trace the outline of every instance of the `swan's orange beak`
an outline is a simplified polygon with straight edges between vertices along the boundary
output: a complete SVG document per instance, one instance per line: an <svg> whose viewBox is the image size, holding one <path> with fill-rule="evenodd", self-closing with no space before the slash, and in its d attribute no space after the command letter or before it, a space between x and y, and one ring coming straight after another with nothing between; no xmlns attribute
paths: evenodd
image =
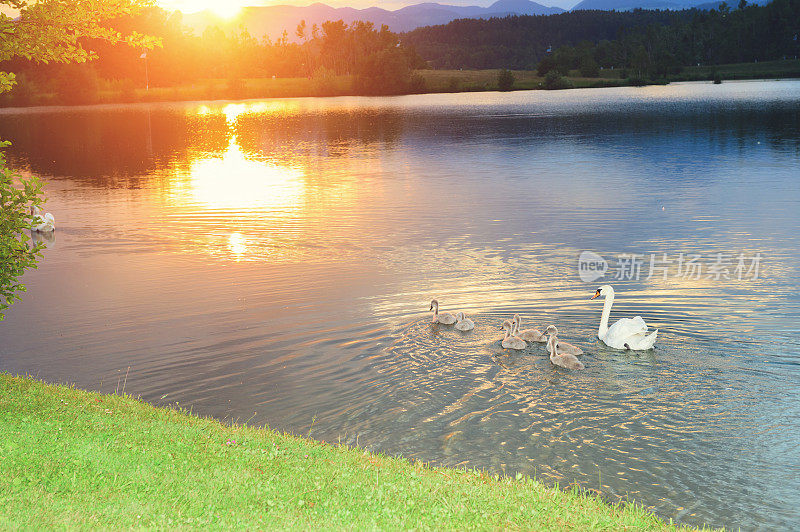
<svg viewBox="0 0 800 532"><path fill-rule="evenodd" d="M600 292L598 289L595 294L589 299L592 300L600 296Z"/></svg>

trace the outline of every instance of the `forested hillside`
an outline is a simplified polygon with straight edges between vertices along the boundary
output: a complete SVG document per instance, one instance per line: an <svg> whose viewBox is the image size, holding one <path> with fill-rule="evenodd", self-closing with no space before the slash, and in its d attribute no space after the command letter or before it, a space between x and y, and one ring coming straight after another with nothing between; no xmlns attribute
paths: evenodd
<svg viewBox="0 0 800 532"><path fill-rule="evenodd" d="M800 0L776 0L765 6L749 5L743 0L733 10L725 4L714 10L649 11L639 10L625 12L593 11L579 11L547 16L517 16L487 20L457 20L446 25L420 28L402 35L403 42L413 46L434 68L500 68L527 69L536 68L545 57L564 68L578 68L582 63L588 73L593 67L638 68L648 71L669 69L687 65L749 62L793 57L800 53L798 39L800 31ZM554 52L551 57L546 51L551 47Z"/></svg>

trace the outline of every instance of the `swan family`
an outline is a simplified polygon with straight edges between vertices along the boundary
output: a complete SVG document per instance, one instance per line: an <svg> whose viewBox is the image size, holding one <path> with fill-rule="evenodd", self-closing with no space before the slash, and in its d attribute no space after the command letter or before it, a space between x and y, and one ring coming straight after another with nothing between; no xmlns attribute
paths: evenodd
<svg viewBox="0 0 800 532"><path fill-rule="evenodd" d="M548 325L542 332L534 328L520 330L522 319L519 314L514 314L513 319L506 319L501 327L505 332L500 344L504 349L525 350L529 343L545 343L552 364L557 366L575 370L584 369L584 365L577 357L583 353L582 348L558 339L558 329L553 325ZM597 337L610 348L625 350L647 350L653 348L658 335L658 328L649 334L647 325L641 316L630 318L622 318L609 327L608 323L615 294L614 289L607 284L598 288L590 300L600 297L605 298ZM431 323L447 325L455 324L456 330L469 331L475 327L474 322L465 316L464 312L451 313L447 312L439 312L439 302L435 298L431 303L429 310L433 312Z"/></svg>
<svg viewBox="0 0 800 532"><path fill-rule="evenodd" d="M42 214L40 209L33 204L30 208L30 214L32 221L31 229L35 232L48 233L55 231L55 222L54 217L50 212Z"/></svg>

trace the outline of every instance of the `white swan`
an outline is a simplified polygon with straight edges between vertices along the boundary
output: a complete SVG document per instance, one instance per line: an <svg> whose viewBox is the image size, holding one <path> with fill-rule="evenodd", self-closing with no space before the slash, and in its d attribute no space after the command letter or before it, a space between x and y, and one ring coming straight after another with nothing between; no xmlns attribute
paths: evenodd
<svg viewBox="0 0 800 532"><path fill-rule="evenodd" d="M575 345L563 341L559 339L557 343L557 352L560 356L562 354L579 355L583 354L583 350ZM546 329L544 333L546 335L552 335L556 336L558 332L557 328L553 325L549 325Z"/></svg>
<svg viewBox="0 0 800 532"><path fill-rule="evenodd" d="M439 323L449 325L456 323L456 318L453 314L445 312L440 314L439 311L439 303L435 298L431 303L430 310L434 312L431 322L434 323Z"/></svg>
<svg viewBox="0 0 800 532"><path fill-rule="evenodd" d="M55 231L55 222L54 217L50 212L42 215L40 209L36 206L30 206L30 214L32 218L32 230L45 233Z"/></svg>
<svg viewBox="0 0 800 532"><path fill-rule="evenodd" d="M560 343L557 338L557 329L552 325L547 328L548 337L547 348L550 355L550 360L552 364L569 369L581 370L585 368L584 364L574 355L569 353L559 354L558 349Z"/></svg>
<svg viewBox="0 0 800 532"><path fill-rule="evenodd" d="M469 331L474 329L474 322L470 319L465 317L464 312L458 312L456 315L458 321L456 323L454 328L461 331Z"/></svg>
<svg viewBox="0 0 800 532"><path fill-rule="evenodd" d="M608 285L602 285L590 299L594 299L601 296L605 297L601 320L598 331L598 338L610 347L617 349L638 350L652 349L657 337L658 329L648 335L648 327L644 320L639 316L632 318L622 318L608 328L608 321L615 294L613 288Z"/></svg>
<svg viewBox="0 0 800 532"><path fill-rule="evenodd" d="M508 349L522 350L527 347L527 343L523 340L513 335L514 326L511 320L505 320L502 327L505 332L505 335L501 343L501 347Z"/></svg>
<svg viewBox="0 0 800 532"><path fill-rule="evenodd" d="M541 333L536 329L527 329L520 331L521 319L520 314L515 314L513 318L513 322L515 326L516 330L516 336L526 341L533 342L541 342L543 343L547 341L547 339L543 333Z"/></svg>

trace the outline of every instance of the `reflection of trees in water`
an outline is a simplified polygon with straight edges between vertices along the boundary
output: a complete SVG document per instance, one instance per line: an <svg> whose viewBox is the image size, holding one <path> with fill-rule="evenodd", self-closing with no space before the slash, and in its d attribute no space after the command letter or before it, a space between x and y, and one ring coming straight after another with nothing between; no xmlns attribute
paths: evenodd
<svg viewBox="0 0 800 532"><path fill-rule="evenodd" d="M227 126L223 116L194 117L178 114L173 110L124 109L107 112L97 109L63 112L47 112L12 115L0 122L0 133L13 141L13 147L9 153L13 165L27 167L37 175L68 176L75 179L90 179L93 183L125 188L139 188L141 179L145 179L157 169L167 167L172 160L185 158L187 151L199 145L209 150L223 150L227 145Z"/></svg>
<svg viewBox="0 0 800 532"><path fill-rule="evenodd" d="M295 155L334 157L353 155L354 150L360 152L366 148L390 148L396 145L402 135L407 117L404 113L393 110L364 109L356 111L332 111L316 114L297 114L286 116L252 115L239 116L236 126L237 137L244 152L278 159Z"/></svg>
<svg viewBox="0 0 800 532"><path fill-rule="evenodd" d="M13 165L27 167L36 174L84 179L114 187L139 188L141 179L147 179L158 170L196 157L198 152L207 155L221 155L228 147L231 135L236 134L244 153L278 159L290 158L296 154L334 156L348 155L352 149L377 144L392 145L399 138L402 127L402 113L367 112L331 112L316 114L272 115L268 113L258 115L242 114L230 125L221 107L204 112L185 112L181 109L132 109L105 111L99 109L67 112L48 112L12 115L0 122L0 135L13 141L9 155Z"/></svg>
<svg viewBox="0 0 800 532"><path fill-rule="evenodd" d="M434 129L437 135L450 134L463 138L491 134L503 137L537 137L580 136L595 138L611 136L624 145L626 136L632 144L637 144L642 139L654 139L663 142L670 138L683 137L687 140L701 138L724 148L733 143L744 146L756 137L764 137L776 148L784 149L788 147L800 148L800 106L787 104L766 109L749 107L707 108L699 105L687 108L670 109L655 105L632 112L612 110L601 112L576 113L545 116L493 116L481 118L464 117L459 120L460 128L442 126L435 117L430 117L427 122L419 121L427 129Z"/></svg>
<svg viewBox="0 0 800 532"><path fill-rule="evenodd" d="M590 109L584 112L537 114L524 109L503 114L468 115L456 109L353 108L322 110L247 111L229 119L224 112L226 105L98 109L8 114L0 122L0 137L14 141L9 156L13 165L27 167L36 174L86 179L113 187L136 188L153 175L166 175L158 171L198 157L222 155L234 134L243 152L249 156L293 163L295 157L356 157L396 146L402 137L409 145L428 145L434 142L488 139L500 143L540 142L557 137L585 137L587 143L612 141L620 148L648 143L675 152L696 138L728 150L733 145L744 151L758 139L775 149L800 151L800 107L791 103L758 106L748 103L708 107L701 103L677 104L658 102L650 104L635 103L636 109L628 111L617 103L605 109Z"/></svg>

